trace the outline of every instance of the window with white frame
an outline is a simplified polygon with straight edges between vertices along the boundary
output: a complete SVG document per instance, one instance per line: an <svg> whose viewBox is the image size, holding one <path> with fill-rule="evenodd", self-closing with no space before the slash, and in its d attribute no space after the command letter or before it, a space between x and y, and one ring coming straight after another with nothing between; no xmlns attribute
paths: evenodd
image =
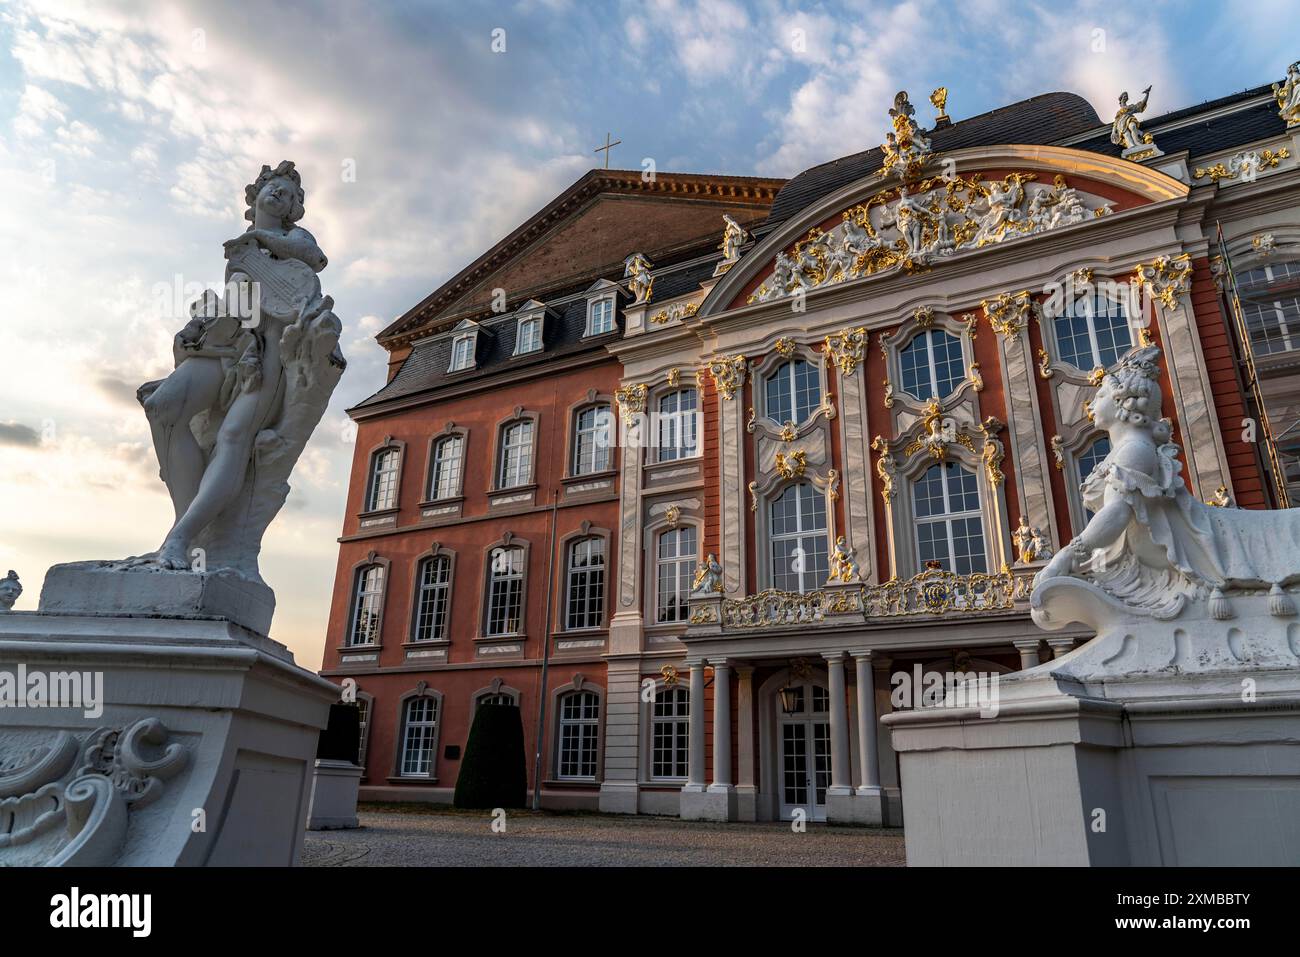
<svg viewBox="0 0 1300 957"><path fill-rule="evenodd" d="M1110 368L1130 349L1133 343L1126 310L1122 301L1109 297L1103 289L1096 289L1091 294L1071 297L1064 313L1055 317L1053 322L1057 344L1062 360L1083 371L1089 371L1097 367Z"/></svg>
<svg viewBox="0 0 1300 957"><path fill-rule="evenodd" d="M369 698L358 696L356 702L358 710L359 743L357 764L365 769L368 735L368 727L370 715L371 702Z"/></svg>
<svg viewBox="0 0 1300 957"><path fill-rule="evenodd" d="M686 525L665 531L659 535L656 562L656 623L672 623L685 622L687 618L689 597L697 560L697 532L695 526Z"/></svg>
<svg viewBox="0 0 1300 957"><path fill-rule="evenodd" d="M899 353L899 361L903 391L922 401L932 398L943 399L953 392L966 378L966 368L960 339L939 328L918 333Z"/></svg>
<svg viewBox="0 0 1300 957"><path fill-rule="evenodd" d="M614 314L614 301L613 297L608 297L589 302L587 336L594 336L612 331L615 327Z"/></svg>
<svg viewBox="0 0 1300 957"><path fill-rule="evenodd" d="M772 587L781 591L805 593L823 587L829 577L826 504L823 496L807 481L788 486L771 504L769 529Z"/></svg>
<svg viewBox="0 0 1300 957"><path fill-rule="evenodd" d="M821 404L820 375L817 366L802 359L795 359L781 364L765 378L765 416L779 423L791 422L797 425L807 420Z"/></svg>
<svg viewBox="0 0 1300 957"><path fill-rule="evenodd" d="M521 628L521 615L523 600L524 553L523 547L501 547L493 550L490 558L486 626L486 635L491 636L518 634Z"/></svg>
<svg viewBox="0 0 1300 957"><path fill-rule="evenodd" d="M517 355L535 352L542 349L542 331L543 321L541 316L522 319L518 322L515 353Z"/></svg>
<svg viewBox="0 0 1300 957"><path fill-rule="evenodd" d="M563 695L559 701L559 739L557 773L559 779L591 780L596 777L599 722L599 697L595 693L586 691L574 691Z"/></svg>
<svg viewBox="0 0 1300 957"><path fill-rule="evenodd" d="M472 335L458 336L453 340L449 370L451 372L464 370L470 368L474 365L474 349L476 336Z"/></svg>
<svg viewBox="0 0 1300 957"><path fill-rule="evenodd" d="M565 621L566 630L602 627L604 620L605 588L605 543L604 538L593 536L572 543L568 549L567 587Z"/></svg>
<svg viewBox="0 0 1300 957"><path fill-rule="evenodd" d="M657 692L653 702L651 720L651 777L657 779L687 778L689 745L689 691L681 687L669 687Z"/></svg>
<svg viewBox="0 0 1300 957"><path fill-rule="evenodd" d="M417 587L413 641L442 641L447 639L447 615L451 568L451 559L443 554L422 558L417 568Z"/></svg>
<svg viewBox="0 0 1300 957"><path fill-rule="evenodd" d="M582 410L575 419L573 475L581 475L608 470L611 466L611 434L612 414L609 405L598 405Z"/></svg>
<svg viewBox="0 0 1300 957"><path fill-rule="evenodd" d="M961 574L982 573L987 571L983 523L977 477L975 473L955 461L932 465L913 485L914 516L916 531L917 558L922 569L929 562L936 562L943 569Z"/></svg>
<svg viewBox="0 0 1300 957"><path fill-rule="evenodd" d="M503 428L501 435L501 445L498 476L498 488L508 488L528 484L532 477L533 435L533 420L525 419L513 423Z"/></svg>
<svg viewBox="0 0 1300 957"><path fill-rule="evenodd" d="M476 707L484 705L516 705L517 703L514 694L507 692L489 692L483 694L478 697L475 703Z"/></svg>
<svg viewBox="0 0 1300 957"><path fill-rule="evenodd" d="M1236 282L1252 350L1257 354L1271 354L1300 348L1300 261L1274 263L1245 272Z"/></svg>
<svg viewBox="0 0 1300 957"><path fill-rule="evenodd" d="M439 439L434 446L429 495L430 501L454 497L460 494L463 471L464 443L464 436L457 434Z"/></svg>
<svg viewBox="0 0 1300 957"><path fill-rule="evenodd" d="M398 481L400 466L400 448L390 446L379 450L372 456L371 471L366 506L366 511L376 511L394 508L397 504Z"/></svg>
<svg viewBox="0 0 1300 957"><path fill-rule="evenodd" d="M1095 468L1111 453L1111 443L1109 437L1102 434L1083 450L1076 458L1078 484L1085 482ZM1090 520L1094 513L1084 505L1083 509L1086 519Z"/></svg>
<svg viewBox="0 0 1300 957"><path fill-rule="evenodd" d="M350 646L376 644L379 640L384 589L385 567L375 562L358 569L354 581L353 614L346 644Z"/></svg>
<svg viewBox="0 0 1300 957"><path fill-rule="evenodd" d="M430 696L417 696L407 700L404 710L400 772L402 776L427 777L432 775L434 766L438 719L438 700Z"/></svg>
<svg viewBox="0 0 1300 957"><path fill-rule="evenodd" d="M657 460L662 462L697 456L698 452L698 394L695 388L685 388L662 396L658 401L657 444Z"/></svg>

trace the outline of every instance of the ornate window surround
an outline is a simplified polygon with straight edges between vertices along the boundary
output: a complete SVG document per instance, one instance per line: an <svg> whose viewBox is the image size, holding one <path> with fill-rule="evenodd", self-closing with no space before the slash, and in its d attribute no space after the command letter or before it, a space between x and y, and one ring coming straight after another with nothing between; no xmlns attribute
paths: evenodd
<svg viewBox="0 0 1300 957"><path fill-rule="evenodd" d="M608 631L611 614L612 594L617 585L617 579L614 575L613 535L610 529L592 526L589 521L584 520L581 525L558 539L557 552L561 559L557 564L557 580L554 584L560 600L553 603L555 618L552 627L555 634L580 635L603 634ZM605 576L602 618L601 626L572 629L567 627L569 562L570 558L569 549L574 543L589 538L603 539L605 560L604 571Z"/></svg>
<svg viewBox="0 0 1300 957"><path fill-rule="evenodd" d="M935 397L943 408L949 408L968 398L974 399L977 381L971 375L972 368L977 368L969 323L958 320L950 314L932 306L918 306L908 316L892 333L881 333L881 343L885 353L886 372L888 381L887 394L890 401L910 411L920 413L932 397L914 397L902 389L901 352L920 334L936 330L948 333L960 342L966 374L964 380L947 395Z"/></svg>
<svg viewBox="0 0 1300 957"><path fill-rule="evenodd" d="M375 650L382 647L387 603L391 582L391 560L380 556L372 550L361 560L353 564L350 570L350 581L348 597L348 610L345 629L341 644L337 650L347 652L362 650ZM379 620L376 629L377 641L365 644L348 644L354 626L358 593L358 583L361 570L374 565L381 566L384 570L382 594L380 599Z"/></svg>
<svg viewBox="0 0 1300 957"><path fill-rule="evenodd" d="M511 356L529 355L546 350L548 308L545 304L535 299L530 299L521 306L515 313L515 343ZM520 332L524 324L534 320L540 321L538 345L536 349L526 350L520 350L521 339Z"/></svg>
<svg viewBox="0 0 1300 957"><path fill-rule="evenodd" d="M478 617L478 634L475 640L479 642L521 641L527 637L531 542L517 537L509 530L502 538L487 545L483 550L481 566L483 572L480 589L480 605ZM500 548L520 548L523 552L519 625L518 631L492 635L488 634L488 621L490 610L490 594L493 553Z"/></svg>
<svg viewBox="0 0 1300 957"><path fill-rule="evenodd" d="M1095 440L1106 436L1105 432L1094 427L1086 419L1073 429L1068 440L1063 439L1062 448L1064 461L1061 467L1067 489L1067 498L1072 532L1077 535L1086 525L1087 521L1079 485L1086 477L1079 474L1079 459Z"/></svg>
<svg viewBox="0 0 1300 957"><path fill-rule="evenodd" d="M456 552L442 546L440 542L434 540L429 548L414 557L412 561L411 597L406 635L403 647L412 648L444 647L451 643L450 636L456 581ZM417 641L415 635L421 590L420 569L423 562L427 559L434 559L441 557L449 560L446 610L446 637L441 639Z"/></svg>
<svg viewBox="0 0 1300 957"><path fill-rule="evenodd" d="M425 681L420 681L415 688L403 694L397 701L397 716L394 755L389 782L418 782L422 784L434 784L438 783L437 768L442 731L445 718L444 695L440 692L429 688ZM404 774L402 770L407 724L407 707L409 701L423 697L434 698L436 705L436 719L431 750L431 769L429 775ZM373 713L371 719L373 724Z"/></svg>
<svg viewBox="0 0 1300 957"><path fill-rule="evenodd" d="M683 689L687 692L688 708L694 703L689 701L689 690L685 676L688 669L684 660L670 662L679 674L675 685L670 686L661 674L652 679L654 684L654 694L649 701L645 701L643 691L648 675L642 677L639 687L642 691L638 696L640 707L640 750L641 760L638 772L641 786L672 789L682 786L686 783L688 777L654 777L653 772L653 719L654 697L671 688ZM689 715L687 720L687 732L689 737Z"/></svg>
<svg viewBox="0 0 1300 957"><path fill-rule="evenodd" d="M470 429L456 424L452 421L448 421L441 432L435 434L429 439L422 488L422 500L418 504L422 507L438 504L447 504L464 500L465 465L468 460ZM432 495L434 475L435 456L438 445L441 441L454 436L459 436L462 441L462 459L458 487L454 495L443 498L437 498Z"/></svg>
<svg viewBox="0 0 1300 957"><path fill-rule="evenodd" d="M761 361L750 363L749 374L752 401L751 412L746 428L749 433L758 432L769 437L781 439L790 434L786 430L787 423L778 422L767 415L765 406L766 398L766 378L779 366L789 361L802 358L817 370L821 403L803 423L790 423L793 428L793 438L797 439L811 431L823 420L834 419L836 412L830 388L826 354L820 347L820 341L815 345L799 343L783 337L759 346L766 351ZM755 415L752 410L762 410Z"/></svg>
<svg viewBox="0 0 1300 957"><path fill-rule="evenodd" d="M402 482L406 461L406 442L387 435L382 442L372 447L367 456L367 469L362 501L358 516L363 518L376 516L393 515L400 511L402 498ZM396 471L394 505L386 508L372 509L369 506L374 491L376 459L380 453L389 449L395 449L397 453L397 467Z"/></svg>
<svg viewBox="0 0 1300 957"><path fill-rule="evenodd" d="M567 426L565 432L565 464L562 482L580 482L616 474L619 468L619 427L616 415L616 403L613 396L590 389L581 400L570 405L567 410ZM604 406L609 414L609 464L605 469L582 473L577 472L575 468L576 462L578 419L583 412L598 406ZM536 449L536 433L533 447Z"/></svg>
<svg viewBox="0 0 1300 957"><path fill-rule="evenodd" d="M618 284L606 279L600 279L586 290L586 305L583 338L588 338L610 334L617 331L619 327L617 315L621 288ZM596 304L605 302L610 302L611 329L601 332L594 331L592 322Z"/></svg>
<svg viewBox="0 0 1300 957"><path fill-rule="evenodd" d="M661 473L690 468L698 471L702 466L704 455L704 392L697 380L681 378L679 373L677 382L665 378L648 387L645 403L645 416L641 426L642 436L641 447L633 453L640 456L641 468L645 471L647 482ZM696 455L659 462L657 454L657 446L650 443L658 441L657 420L659 403L665 396L688 388L696 390L697 422L698 429ZM698 481L699 475L685 481L692 482ZM653 436L646 436L650 430L654 430ZM620 440L624 431L620 426Z"/></svg>
<svg viewBox="0 0 1300 957"><path fill-rule="evenodd" d="M823 495L826 512L827 557L834 553L834 543L839 532L835 507L840 491L840 476L835 469L827 467L822 473L809 470L802 475L784 478L774 471L761 482L752 483L751 492L751 505L757 504L757 509L751 508L754 520L756 545L754 559L757 587L759 591L774 587L768 583L773 580L771 561L771 507L774 501L792 485L808 482ZM827 583L816 583L816 588L823 588Z"/></svg>
<svg viewBox="0 0 1300 957"><path fill-rule="evenodd" d="M1080 369L1064 358L1056 333L1055 322L1059 315L1049 307L1049 301L1036 298L1030 306L1038 326L1043 348L1039 353L1036 373L1040 378L1051 379L1059 375L1065 380L1074 384L1091 385L1092 369ZM1068 290L1078 282L1075 277L1082 273L1088 273L1087 282L1097 285L1104 283L1122 284L1127 282L1132 272L1118 277L1104 276L1094 276L1092 267L1082 267L1063 274L1059 282ZM1128 314L1126 317L1131 341L1135 346L1140 342L1143 316ZM1119 365L1117 360L1107 371Z"/></svg>
<svg viewBox="0 0 1300 957"><path fill-rule="evenodd" d="M515 493L535 489L537 484L537 448L540 431L540 413L528 411L517 405L510 415L498 421L495 427L492 480L489 491L493 493ZM509 486L500 485L505 432L511 426L526 419L532 422L530 469L527 481L517 485Z"/></svg>
<svg viewBox="0 0 1300 957"><path fill-rule="evenodd" d="M368 780L367 760L370 756L369 751L369 741L375 720L376 697L371 693L362 690L358 687L356 691L356 698L358 703L365 701L366 705L366 720L360 735L358 756L359 764L362 769L362 780Z"/></svg>
<svg viewBox="0 0 1300 957"><path fill-rule="evenodd" d="M696 533L696 563L703 560L704 517L701 509L680 510L676 523L670 522L666 514L645 524L642 545L642 601L643 629L648 637L652 635L661 640L670 637L679 637L686 632L688 621L657 622L658 577L658 551L659 539L662 534L686 526L694 526Z"/></svg>

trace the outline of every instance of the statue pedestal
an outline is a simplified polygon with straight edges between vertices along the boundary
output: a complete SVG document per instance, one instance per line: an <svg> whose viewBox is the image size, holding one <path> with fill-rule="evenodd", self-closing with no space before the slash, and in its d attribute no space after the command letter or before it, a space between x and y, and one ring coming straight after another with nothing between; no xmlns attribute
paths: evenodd
<svg viewBox="0 0 1300 957"><path fill-rule="evenodd" d="M981 718L977 708L936 708L884 716L900 759L909 865L1294 865L1300 844L1300 621L1295 614L1272 614L1269 594L1231 595L1234 618L1215 621L1203 600L1192 602L1170 621L1112 615L1095 639L1062 658L1000 679L997 716ZM1074 611L1099 598L1075 579L1054 579L1034 592L1035 619L1046 628L1063 628Z"/></svg>
<svg viewBox="0 0 1300 957"><path fill-rule="evenodd" d="M23 707L7 701L0 718L0 794L12 819L0 837L0 865L60 864L100 866L293 865L300 855L319 734L338 695L338 687L299 667L281 644L229 621L197 618L96 616L17 612L0 616L0 693L11 674ZM45 685L44 707L33 692L34 683Z"/></svg>
<svg viewBox="0 0 1300 957"><path fill-rule="evenodd" d="M360 766L345 761L316 759L312 781L307 826L309 830L349 829L359 827L357 808L360 780L364 772Z"/></svg>

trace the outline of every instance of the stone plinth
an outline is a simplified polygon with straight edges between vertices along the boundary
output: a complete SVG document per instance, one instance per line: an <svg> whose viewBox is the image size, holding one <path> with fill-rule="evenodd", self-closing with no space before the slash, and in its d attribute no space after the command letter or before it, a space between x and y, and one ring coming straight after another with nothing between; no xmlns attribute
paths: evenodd
<svg viewBox="0 0 1300 957"><path fill-rule="evenodd" d="M206 572L164 570L156 566L124 568L122 562L87 561L52 566L48 571L41 594L39 610L44 613L82 615L112 615L126 617L212 618L225 619L261 634L269 634L275 606L274 591L263 583L251 581L233 570Z"/></svg>
<svg viewBox="0 0 1300 957"><path fill-rule="evenodd" d="M300 855L318 737L338 696L338 687L296 666L283 645L224 620L11 613L0 617L0 675L46 675L84 674L86 688L102 687L102 698L91 707L7 707L0 711L0 797L13 817L0 844L0 864L45 864L149 866L293 865Z"/></svg>
<svg viewBox="0 0 1300 957"><path fill-rule="evenodd" d="M937 708L884 716L900 759L909 865L1167 865L1294 865L1300 858L1300 621L1293 610L1262 591L1231 596L1233 618L1216 621L1197 600L1169 620L1115 614L1096 639L1064 657L1000 679L997 716L981 718L977 709ZM1048 628L1061 628L1097 604L1097 594L1075 579L1058 579L1034 592L1035 619Z"/></svg>
<svg viewBox="0 0 1300 957"><path fill-rule="evenodd" d="M347 829L360 827L356 812L360 780L364 770L357 765L345 761L318 759L315 764L308 815L307 829L312 830Z"/></svg>

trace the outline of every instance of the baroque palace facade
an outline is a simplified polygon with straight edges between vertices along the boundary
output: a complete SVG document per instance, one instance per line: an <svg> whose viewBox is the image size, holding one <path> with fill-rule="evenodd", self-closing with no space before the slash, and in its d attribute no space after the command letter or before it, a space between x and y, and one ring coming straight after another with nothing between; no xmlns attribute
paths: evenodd
<svg viewBox="0 0 1300 957"><path fill-rule="evenodd" d="M885 145L807 170L790 181L594 171L379 335L392 357L389 384L351 411L359 431L327 642L325 676L355 679L365 709L364 797L447 801L474 709L484 699L521 705L531 777L545 805L726 820L791 819L901 824L898 766L879 715L923 703L904 694L923 677L1003 674L1066 652L1087 633L1042 635L1027 614L1032 577L1087 519L1077 486L1110 449L1088 414L1090 390L1130 347L1155 342L1166 352L1165 412L1192 494L1229 508L1286 506L1300 448L1300 289L1300 72L1282 81L1153 119L1125 95L1111 124L1075 94L1049 93L959 122L944 116L944 91L930 97L939 114L925 131L905 93L896 98Z"/></svg>

